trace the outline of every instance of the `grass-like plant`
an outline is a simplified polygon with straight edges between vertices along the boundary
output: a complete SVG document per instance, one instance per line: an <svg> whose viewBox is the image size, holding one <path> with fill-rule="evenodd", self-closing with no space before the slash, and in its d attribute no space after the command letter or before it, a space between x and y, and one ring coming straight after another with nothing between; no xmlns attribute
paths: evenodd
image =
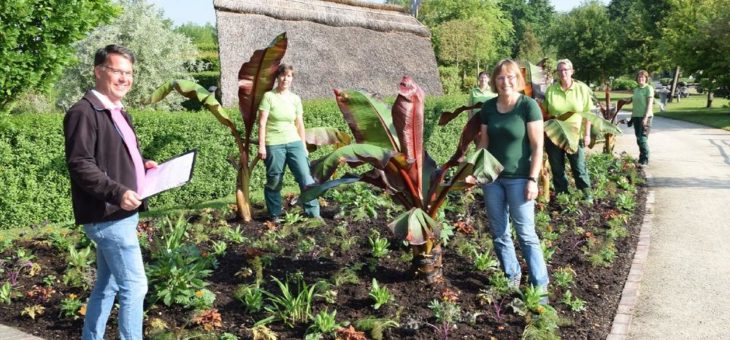
<svg viewBox="0 0 730 340"><path fill-rule="evenodd" d="M372 339L377 340L383 340L383 333L389 328L396 327L400 327L400 324L395 320L387 318L378 318L370 316L365 318L357 320L355 323L357 329L365 331L369 331Z"/></svg>
<svg viewBox="0 0 730 340"><path fill-rule="evenodd" d="M212 246L211 250L212 250L214 255L220 257L224 255L225 255L227 248L227 243L224 241L213 241Z"/></svg>
<svg viewBox="0 0 730 340"><path fill-rule="evenodd" d="M392 298L390 293L386 286L380 286L377 280L373 277L371 287L369 295L374 301L373 308L377 310L382 306L388 303Z"/></svg>
<svg viewBox="0 0 730 340"><path fill-rule="evenodd" d="M362 268L362 264L358 264L360 265L355 265L345 268L340 269L339 271L334 274L332 279L335 286L341 286L347 284L358 284L361 280L356 272Z"/></svg>
<svg viewBox="0 0 730 340"><path fill-rule="evenodd" d="M295 325L308 322L312 317L311 309L314 296L318 289L317 285L307 285L301 275L293 275L297 287L295 292L290 287L290 278L288 277L285 283L272 276L272 278L279 288L280 295L274 294L264 290L264 293L271 304L264 309L271 315L267 318L263 319L268 321L279 320L283 322L288 326L293 328Z"/></svg>

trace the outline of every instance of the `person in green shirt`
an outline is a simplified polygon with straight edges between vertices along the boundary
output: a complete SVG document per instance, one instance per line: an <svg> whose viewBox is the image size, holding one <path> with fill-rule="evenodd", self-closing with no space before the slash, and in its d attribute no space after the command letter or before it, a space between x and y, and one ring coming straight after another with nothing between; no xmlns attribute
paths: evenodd
<svg viewBox="0 0 730 340"><path fill-rule="evenodd" d="M577 188L583 191L585 200L592 203L591 185L590 178L586 168L585 153L585 145L590 145L590 121L583 119L580 114L575 114L565 122L574 125L581 131L578 150L571 155L553 143L549 138L545 138L545 146L551 170L554 189L556 193L563 193L568 191L568 181L565 171L565 157L570 163L572 172ZM591 111L592 105L592 91L587 85L572 78L574 72L572 62L567 59L562 59L557 62L556 70L559 81L552 84L546 90L544 103L548 113L552 117L556 117L567 112L584 113Z"/></svg>
<svg viewBox="0 0 730 340"><path fill-rule="evenodd" d="M491 91L489 84L489 75L487 71L481 71L478 76L478 86L471 89L469 99L468 105L472 106L478 103L483 103L489 99L493 98L497 96L497 94ZM480 109L472 109L471 111L470 118L474 115L479 113Z"/></svg>
<svg viewBox="0 0 730 340"><path fill-rule="evenodd" d="M633 125L636 138L640 153L639 160L639 165L642 166L648 165L649 159L648 137L649 131L653 117L653 111L654 91L653 87L649 85L650 79L648 72L644 70L637 71L636 79L638 83L638 87L634 89L633 94L631 98L621 99L625 104L632 103L632 114L629 126Z"/></svg>
<svg viewBox="0 0 730 340"><path fill-rule="evenodd" d="M259 148L258 155L265 162L266 170L266 182L264 190L264 197L270 219L276 222L280 221L282 207L280 191L282 187L284 174L284 166L288 165L302 191L306 185L314 183L309 168L308 153L305 144L305 130L303 120L303 109L300 97L290 91L293 78L294 67L290 65L281 64L276 72L277 86L273 90L266 92L259 106ZM310 217L318 218L320 209L318 199L303 203L304 213Z"/></svg>
<svg viewBox="0 0 730 340"><path fill-rule="evenodd" d="M496 180L482 187L490 231L493 238L494 248L502 268L512 287L519 287L521 276L521 269L517 258L510 228L514 227L520 243L521 251L528 266L530 284L546 292L549 278L539 238L535 231L535 200L538 195L537 175L539 175L543 156L543 122L541 112L536 101L520 93L525 88L525 81L517 63L508 59L499 62L492 73L491 80L498 93L498 97L487 100L480 111L481 126L479 148L485 148L503 165L504 169ZM547 303L546 296L540 303Z"/></svg>

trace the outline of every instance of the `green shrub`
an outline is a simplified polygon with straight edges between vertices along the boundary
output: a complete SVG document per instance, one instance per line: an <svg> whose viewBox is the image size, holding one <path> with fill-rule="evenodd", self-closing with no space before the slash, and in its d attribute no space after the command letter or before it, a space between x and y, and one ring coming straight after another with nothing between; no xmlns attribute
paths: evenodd
<svg viewBox="0 0 730 340"><path fill-rule="evenodd" d="M448 95L457 94L461 93L461 78L459 74L459 69L454 66L438 66L439 73L439 77L443 86L444 93Z"/></svg>
<svg viewBox="0 0 730 340"><path fill-rule="evenodd" d="M632 90L638 86L638 84L634 79L623 77L622 77L615 79L611 84L612 91L613 90Z"/></svg>
<svg viewBox="0 0 730 340"><path fill-rule="evenodd" d="M0 181L5 189L0 198L0 229L9 229L47 222L70 222L73 218L71 207L70 188L65 160L62 122L64 115L48 114L0 115ZM192 181L183 187L168 191L150 199L150 208L157 209L187 206L232 195L235 189L236 173L228 158L238 153L229 130L223 126L208 112L173 112L144 110L131 112L145 157L158 161L164 161L187 150L196 148L198 153ZM446 97L427 97L426 102L426 148L434 159L440 164L447 160L454 151L461 129L468 118L464 114L445 127L435 125L441 112L463 105L467 101L465 95ZM318 99L304 102L305 122L306 127L329 126L350 132L334 99ZM251 191L261 191L265 182L264 167L262 162L255 169L251 179ZM299 187L288 170L284 180L284 188L295 188ZM312 152L309 159L317 159L327 153L329 148ZM241 126L240 117L236 109L229 109L230 116Z"/></svg>

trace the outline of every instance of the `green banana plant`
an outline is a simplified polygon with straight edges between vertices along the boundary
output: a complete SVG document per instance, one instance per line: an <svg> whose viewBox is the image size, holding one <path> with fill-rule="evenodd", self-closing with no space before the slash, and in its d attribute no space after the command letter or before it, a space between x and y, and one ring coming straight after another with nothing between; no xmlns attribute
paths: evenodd
<svg viewBox="0 0 730 340"><path fill-rule="evenodd" d="M320 196L330 189L339 185L361 181L382 189L393 197L394 201L408 209L388 225L396 236L408 242L414 254L413 270L417 277L423 277L429 284L442 281L442 252L440 242L440 226L436 219L449 191L467 189L478 182L487 183L493 181L503 169L497 160L484 149L466 158L466 151L478 130L479 125L469 124L463 131L454 155L444 165L438 166L423 147L424 117L424 91L408 75L401 80L397 98L391 108L368 93L355 90L334 90L337 103L357 143L345 146L314 162L311 169L316 184L307 187L301 195L302 200L310 200ZM359 175L349 174L339 178L332 178L335 171L341 164L347 164L352 168L367 164L371 169ZM447 180L447 171L453 167L457 168Z"/></svg>
<svg viewBox="0 0 730 340"><path fill-rule="evenodd" d="M218 121L229 128L237 146L239 154L237 165L236 198L236 204L239 217L246 222L252 221L252 214L250 200L250 181L253 170L259 160L258 154L253 160L249 159L251 152L251 137L257 118L258 106L265 93L273 88L275 80L275 73L281 62L287 47L286 33L282 33L274 39L268 47L254 52L249 61L243 64L238 74L239 82L239 107L244 125L244 133L242 137L235 124L212 93L196 83L188 80L175 80L167 82L154 91L147 104L153 104L165 98L173 89L185 97L197 100L216 117ZM349 136L332 128L310 128L305 131L306 142L309 148L314 148L318 146L334 144L338 146L351 143Z"/></svg>

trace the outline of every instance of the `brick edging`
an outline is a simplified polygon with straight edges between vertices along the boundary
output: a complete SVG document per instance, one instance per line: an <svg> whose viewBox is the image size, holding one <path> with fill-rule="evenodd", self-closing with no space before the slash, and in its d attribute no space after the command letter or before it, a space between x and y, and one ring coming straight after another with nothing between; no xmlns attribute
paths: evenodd
<svg viewBox="0 0 730 340"><path fill-rule="evenodd" d="M622 340L626 339L633 319L636 303L637 304L640 291L640 284L644 273L649 251L653 218L655 199L653 187L653 177L649 171L644 168L645 177L649 187L647 197L644 217L639 235L639 238L631 267L622 292L620 301L607 340Z"/></svg>

